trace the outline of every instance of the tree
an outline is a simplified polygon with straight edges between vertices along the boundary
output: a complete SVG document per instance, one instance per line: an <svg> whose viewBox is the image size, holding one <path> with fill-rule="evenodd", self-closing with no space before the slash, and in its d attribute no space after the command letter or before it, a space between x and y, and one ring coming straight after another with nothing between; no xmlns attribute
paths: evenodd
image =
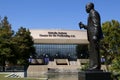
<svg viewBox="0 0 120 80"><path fill-rule="evenodd" d="M6 16L5 16L3 20L1 20L0 25L0 58L1 56L0 61L2 64L0 65L5 66L5 61L8 61L12 56L13 58L12 51L12 50L10 46L11 46L11 39L14 33L11 29L11 24L9 24L9 23Z"/></svg>
<svg viewBox="0 0 120 80"><path fill-rule="evenodd" d="M21 27L15 35L14 32L11 28L11 24L9 24L8 19L6 16L2 19L4 20L0 20L0 65L5 66L5 62L7 61L8 62L16 65L17 64L27 64L28 62L28 60L27 60L30 56L31 55L33 56L35 53L35 49L33 45L34 45L32 37L30 34L30 31L25 28Z"/></svg>
<svg viewBox="0 0 120 80"><path fill-rule="evenodd" d="M102 54L101 55L105 57L106 62L104 63L108 64L106 65L111 64L112 60L117 56L120 55L120 23L119 22L115 20L110 20L112 21L108 21L102 24L102 28L104 36L104 38L101 42L101 52Z"/></svg>
<svg viewBox="0 0 120 80"><path fill-rule="evenodd" d="M13 42L15 43L15 47L17 62L17 64L22 64L23 65L28 63L28 59L30 56L30 55L34 56L35 52L35 49L33 45L34 45L34 43L31 34L30 36L30 31L25 28L21 27L18 31L17 33L16 31L15 37L14 35Z"/></svg>

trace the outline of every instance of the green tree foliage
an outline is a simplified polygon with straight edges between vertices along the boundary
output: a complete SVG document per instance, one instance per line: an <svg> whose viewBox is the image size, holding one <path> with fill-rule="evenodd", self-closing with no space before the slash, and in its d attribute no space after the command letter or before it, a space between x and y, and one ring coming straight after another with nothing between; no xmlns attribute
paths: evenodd
<svg viewBox="0 0 120 80"><path fill-rule="evenodd" d="M102 28L104 36L104 38L101 42L101 50L102 56L104 56L106 60L106 64L109 65L107 64L111 64L112 60L117 56L120 55L120 23L119 22L115 20L110 20L112 21L108 21L102 24Z"/></svg>
<svg viewBox="0 0 120 80"><path fill-rule="evenodd" d="M13 39L13 41L15 44L15 46L16 56L18 60L17 63L19 64L23 64L28 63L28 59L30 56L31 54L33 56L35 53L35 49L33 45L34 44L31 34L30 36L30 31L25 28L21 27L15 35Z"/></svg>
<svg viewBox="0 0 120 80"><path fill-rule="evenodd" d="M111 68L110 69L114 72L116 72L120 74L120 57L119 56L117 57L112 61Z"/></svg>
<svg viewBox="0 0 120 80"><path fill-rule="evenodd" d="M118 77L119 79L120 80L120 56L116 56L116 57L117 58L113 59L110 69L113 74L113 77Z"/></svg>
<svg viewBox="0 0 120 80"><path fill-rule="evenodd" d="M18 30L19 31L14 34L14 32L11 28L11 24L9 24L7 17L4 17L3 20L0 21L0 65L5 66L5 63L6 61L13 64L27 64L28 62L28 60L29 56L35 54L35 49L33 45L34 44L33 41L32 36L31 38L30 32L29 30L25 30L27 29L22 27Z"/></svg>
<svg viewBox="0 0 120 80"><path fill-rule="evenodd" d="M5 18L2 20L1 19L0 26L0 56L1 58L0 59L1 65L5 66L3 65L5 65L5 61L11 60L9 59L14 56L12 54L11 43L11 39L14 33L11 29L11 25L9 23L7 19L7 17L3 17Z"/></svg>

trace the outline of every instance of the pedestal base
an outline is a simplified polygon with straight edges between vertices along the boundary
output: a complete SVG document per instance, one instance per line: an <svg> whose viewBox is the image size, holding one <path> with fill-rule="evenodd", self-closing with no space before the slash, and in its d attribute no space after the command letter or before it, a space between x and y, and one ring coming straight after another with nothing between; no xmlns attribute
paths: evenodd
<svg viewBox="0 0 120 80"><path fill-rule="evenodd" d="M79 72L78 75L78 80L112 80L111 77L111 73L110 72L96 71L82 71L84 72Z"/></svg>

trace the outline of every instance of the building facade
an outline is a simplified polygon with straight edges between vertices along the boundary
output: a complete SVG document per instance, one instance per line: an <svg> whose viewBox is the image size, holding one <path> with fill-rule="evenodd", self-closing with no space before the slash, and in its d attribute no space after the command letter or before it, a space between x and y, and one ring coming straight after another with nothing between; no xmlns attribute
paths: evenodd
<svg viewBox="0 0 120 80"><path fill-rule="evenodd" d="M55 58L59 58L61 59L66 58L70 60L76 60L78 56L77 55L76 47L79 45L88 45L87 34L87 32L83 30L30 30L31 34L32 38L33 36L34 43L35 49L36 47L37 58L49 57L51 59L49 60L54 60Z"/></svg>

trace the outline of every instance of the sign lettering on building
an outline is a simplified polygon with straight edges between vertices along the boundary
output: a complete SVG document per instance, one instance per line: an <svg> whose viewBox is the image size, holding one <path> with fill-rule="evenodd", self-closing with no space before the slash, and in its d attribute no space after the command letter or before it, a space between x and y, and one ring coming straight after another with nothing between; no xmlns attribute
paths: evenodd
<svg viewBox="0 0 120 80"><path fill-rule="evenodd" d="M58 37L63 38L61 37L70 38L74 38L75 36L76 35L69 34L66 32L49 32L46 34L39 34L40 37Z"/></svg>

